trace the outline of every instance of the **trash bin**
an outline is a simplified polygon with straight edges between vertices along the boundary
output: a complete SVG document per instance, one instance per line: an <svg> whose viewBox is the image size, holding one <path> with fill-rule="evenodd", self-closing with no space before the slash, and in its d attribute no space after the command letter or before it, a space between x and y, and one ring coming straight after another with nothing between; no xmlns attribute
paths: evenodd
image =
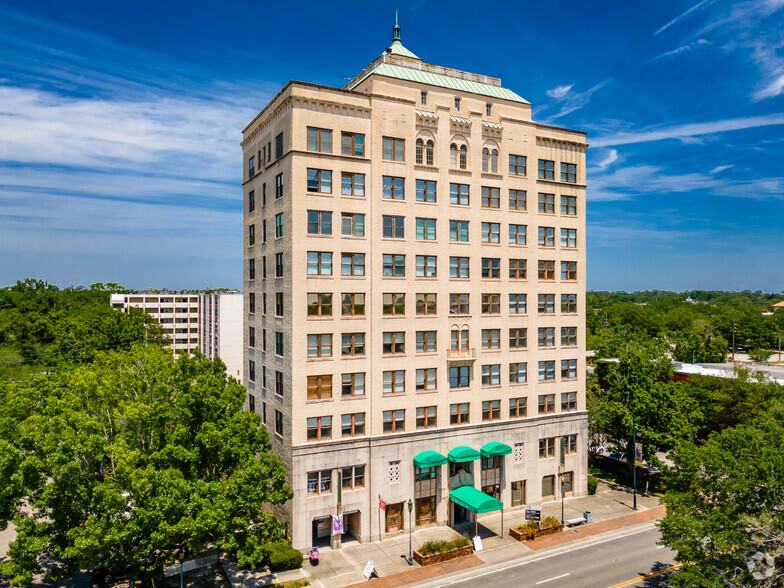
<svg viewBox="0 0 784 588"><path fill-rule="evenodd" d="M591 524L592 522L592 512L590 511L584 511L583 516L585 518L586 524Z"/></svg>

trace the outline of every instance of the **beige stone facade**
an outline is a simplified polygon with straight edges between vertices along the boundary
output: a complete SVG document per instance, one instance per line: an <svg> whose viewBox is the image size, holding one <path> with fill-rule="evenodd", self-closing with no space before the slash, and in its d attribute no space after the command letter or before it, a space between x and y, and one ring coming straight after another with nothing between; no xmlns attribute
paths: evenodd
<svg viewBox="0 0 784 588"><path fill-rule="evenodd" d="M427 65L395 41L392 47L344 89L290 81L243 132L245 383L269 429L274 448L287 467L294 495L285 512L295 548L307 548L330 529L326 517L337 514L339 472L343 480L342 505L347 532L364 542L408 529L409 515L396 509L413 499L415 524L452 524L473 516L449 501L449 489L467 483L498 496L508 509L560 498L560 485L551 478L559 473L561 438L565 437L566 490L578 494L585 493L587 426L585 399L585 133L538 124L531 120L531 105L490 78ZM457 446L480 448L496 440L514 449L508 456L434 468L435 482L418 480L413 458L427 449L446 455Z"/></svg>

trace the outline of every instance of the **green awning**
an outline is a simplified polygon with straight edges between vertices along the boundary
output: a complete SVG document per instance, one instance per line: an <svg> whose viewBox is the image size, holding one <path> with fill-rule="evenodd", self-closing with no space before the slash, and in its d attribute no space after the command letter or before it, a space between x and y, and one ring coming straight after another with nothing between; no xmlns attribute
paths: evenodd
<svg viewBox="0 0 784 588"><path fill-rule="evenodd" d="M480 451L482 456L488 457L497 456L501 456L508 455L512 453L512 448L504 443L498 442L490 442L483 446Z"/></svg>
<svg viewBox="0 0 784 588"><path fill-rule="evenodd" d="M503 509L503 503L499 500L482 492L471 486L462 486L450 492L450 500L472 512L480 514Z"/></svg>
<svg viewBox="0 0 784 588"><path fill-rule="evenodd" d="M447 458L435 451L424 451L415 456L413 460L414 464L417 468L423 469L442 465L447 462Z"/></svg>
<svg viewBox="0 0 784 588"><path fill-rule="evenodd" d="M455 463L461 463L473 461L478 459L481 457L479 452L467 446L460 446L451 450L448 455L448 460Z"/></svg>

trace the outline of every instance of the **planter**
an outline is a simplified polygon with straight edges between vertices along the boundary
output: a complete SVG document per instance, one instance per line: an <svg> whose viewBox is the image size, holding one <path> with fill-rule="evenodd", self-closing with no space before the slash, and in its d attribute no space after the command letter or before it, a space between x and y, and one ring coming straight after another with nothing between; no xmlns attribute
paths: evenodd
<svg viewBox="0 0 784 588"><path fill-rule="evenodd" d="M420 552L415 550L413 553L413 559L422 566L430 565L473 554L474 552L474 545L472 543L463 547L446 552L426 555L422 555Z"/></svg>
<svg viewBox="0 0 784 588"><path fill-rule="evenodd" d="M509 529L509 535L516 540L521 541L530 541L535 539L540 536L544 536L557 533L562 531L563 527L560 523L556 526L534 531L521 531L514 527Z"/></svg>

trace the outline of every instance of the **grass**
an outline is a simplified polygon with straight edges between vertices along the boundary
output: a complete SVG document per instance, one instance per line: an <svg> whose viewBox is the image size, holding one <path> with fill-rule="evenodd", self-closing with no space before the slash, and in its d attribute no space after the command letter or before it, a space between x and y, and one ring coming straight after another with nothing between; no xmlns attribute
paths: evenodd
<svg viewBox="0 0 784 588"><path fill-rule="evenodd" d="M9 346L0 346L0 381L17 382L28 382L36 375L41 374L47 367L38 365L28 365L24 364L21 356L17 350Z"/></svg>
<svg viewBox="0 0 784 588"><path fill-rule="evenodd" d="M278 583L271 586L281 588L301 588L305 587L310 586L310 582L306 579L298 579L289 581Z"/></svg>
<svg viewBox="0 0 784 588"><path fill-rule="evenodd" d="M468 537L462 536L452 541L440 540L430 540L425 542L418 550L421 555L428 555L440 553L445 553L468 545L472 542Z"/></svg>

